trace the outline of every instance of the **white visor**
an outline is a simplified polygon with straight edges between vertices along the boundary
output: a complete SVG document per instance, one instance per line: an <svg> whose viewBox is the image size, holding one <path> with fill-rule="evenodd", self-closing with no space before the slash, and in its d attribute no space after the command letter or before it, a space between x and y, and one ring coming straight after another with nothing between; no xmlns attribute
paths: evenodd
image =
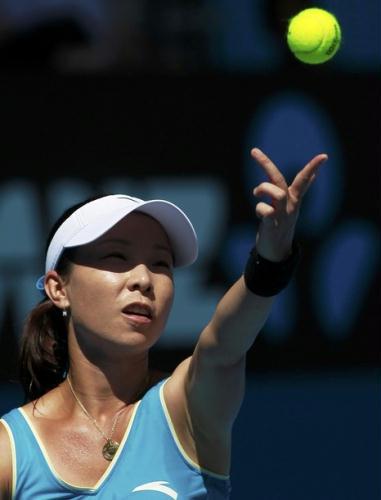
<svg viewBox="0 0 381 500"><path fill-rule="evenodd" d="M56 268L58 262L64 250L68 248L85 245L99 238L131 212L138 211L151 216L161 224L168 236L174 256L174 267L181 267L189 265L196 260L198 252L197 236L191 222L182 210L175 205L165 200L150 200L146 201L133 197L121 194L102 197L80 207L67 218L58 228L51 241L47 251L45 269L45 273ZM37 289L44 290L44 275L36 283Z"/></svg>

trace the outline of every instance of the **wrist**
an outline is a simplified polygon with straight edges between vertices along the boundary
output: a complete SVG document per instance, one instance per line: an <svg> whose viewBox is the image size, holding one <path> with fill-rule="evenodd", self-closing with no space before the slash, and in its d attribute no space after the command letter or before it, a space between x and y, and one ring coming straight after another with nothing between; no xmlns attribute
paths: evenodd
<svg viewBox="0 0 381 500"><path fill-rule="evenodd" d="M252 292L259 296L268 297L276 295L288 285L292 278L300 258L300 248L299 244L294 242L288 256L284 259L280 261L276 261L265 258L258 252L256 247L250 252L250 256L247 262L244 273L244 279L246 287Z"/></svg>
<svg viewBox="0 0 381 500"><path fill-rule="evenodd" d="M294 240L293 235L287 235L279 241L275 244L271 243L271 239L262 237L258 238L255 245L256 250L261 257L271 262L277 263L282 262L288 259L292 254L294 250Z"/></svg>

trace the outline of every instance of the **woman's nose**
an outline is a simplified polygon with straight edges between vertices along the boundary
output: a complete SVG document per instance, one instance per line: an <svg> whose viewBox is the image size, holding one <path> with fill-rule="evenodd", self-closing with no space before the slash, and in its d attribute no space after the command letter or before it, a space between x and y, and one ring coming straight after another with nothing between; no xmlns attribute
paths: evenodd
<svg viewBox="0 0 381 500"><path fill-rule="evenodd" d="M140 264L129 270L127 281L127 287L131 290L139 290L147 292L151 290L152 286L151 273L145 264Z"/></svg>

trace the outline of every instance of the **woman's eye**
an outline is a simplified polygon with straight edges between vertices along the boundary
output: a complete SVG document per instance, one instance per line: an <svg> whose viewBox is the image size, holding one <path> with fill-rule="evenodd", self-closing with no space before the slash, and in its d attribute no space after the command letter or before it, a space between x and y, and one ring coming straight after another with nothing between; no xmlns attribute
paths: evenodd
<svg viewBox="0 0 381 500"><path fill-rule="evenodd" d="M111 254L107 254L102 258L110 259L108 258L120 259L125 260L125 256L123 254L119 253L109 253Z"/></svg>
<svg viewBox="0 0 381 500"><path fill-rule="evenodd" d="M170 268L170 264L166 261L162 260L155 262L155 266L160 267Z"/></svg>

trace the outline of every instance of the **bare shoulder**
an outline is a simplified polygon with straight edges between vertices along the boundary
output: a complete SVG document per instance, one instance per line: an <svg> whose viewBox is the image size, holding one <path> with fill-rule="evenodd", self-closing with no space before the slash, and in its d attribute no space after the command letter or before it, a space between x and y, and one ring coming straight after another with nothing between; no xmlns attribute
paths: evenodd
<svg viewBox="0 0 381 500"><path fill-rule="evenodd" d="M181 412L186 416L187 410L186 389L185 391L191 358L189 357L181 362L170 376L165 384L163 391L164 391L164 396L167 406L170 406L176 413Z"/></svg>
<svg viewBox="0 0 381 500"><path fill-rule="evenodd" d="M12 450L11 446L10 437L7 430L1 421L0 423L0 500L7 500L11 497L12 475Z"/></svg>
<svg viewBox="0 0 381 500"><path fill-rule="evenodd" d="M29 402L22 406L21 408L28 418L32 420L38 419L38 417L53 415L58 411L62 403L59 392L58 387L56 387L37 399Z"/></svg>
<svg viewBox="0 0 381 500"><path fill-rule="evenodd" d="M201 348L196 348L192 356L180 363L164 387L164 399L174 427L183 446L194 460L204 468L218 474L227 475L230 469L232 427L243 399L245 382L245 357L233 365L224 365L218 364L209 359L208 352Z"/></svg>
<svg viewBox="0 0 381 500"><path fill-rule="evenodd" d="M230 432L221 433L216 431L216 424L210 425L204 421L199 416L199 411L195 408L189 395L190 387L192 384L190 369L192 358L190 357L181 362L167 382L164 387L164 400L175 432L180 443L187 456L195 463L204 470L224 477L229 475L231 449ZM205 404L209 405L206 400Z"/></svg>

